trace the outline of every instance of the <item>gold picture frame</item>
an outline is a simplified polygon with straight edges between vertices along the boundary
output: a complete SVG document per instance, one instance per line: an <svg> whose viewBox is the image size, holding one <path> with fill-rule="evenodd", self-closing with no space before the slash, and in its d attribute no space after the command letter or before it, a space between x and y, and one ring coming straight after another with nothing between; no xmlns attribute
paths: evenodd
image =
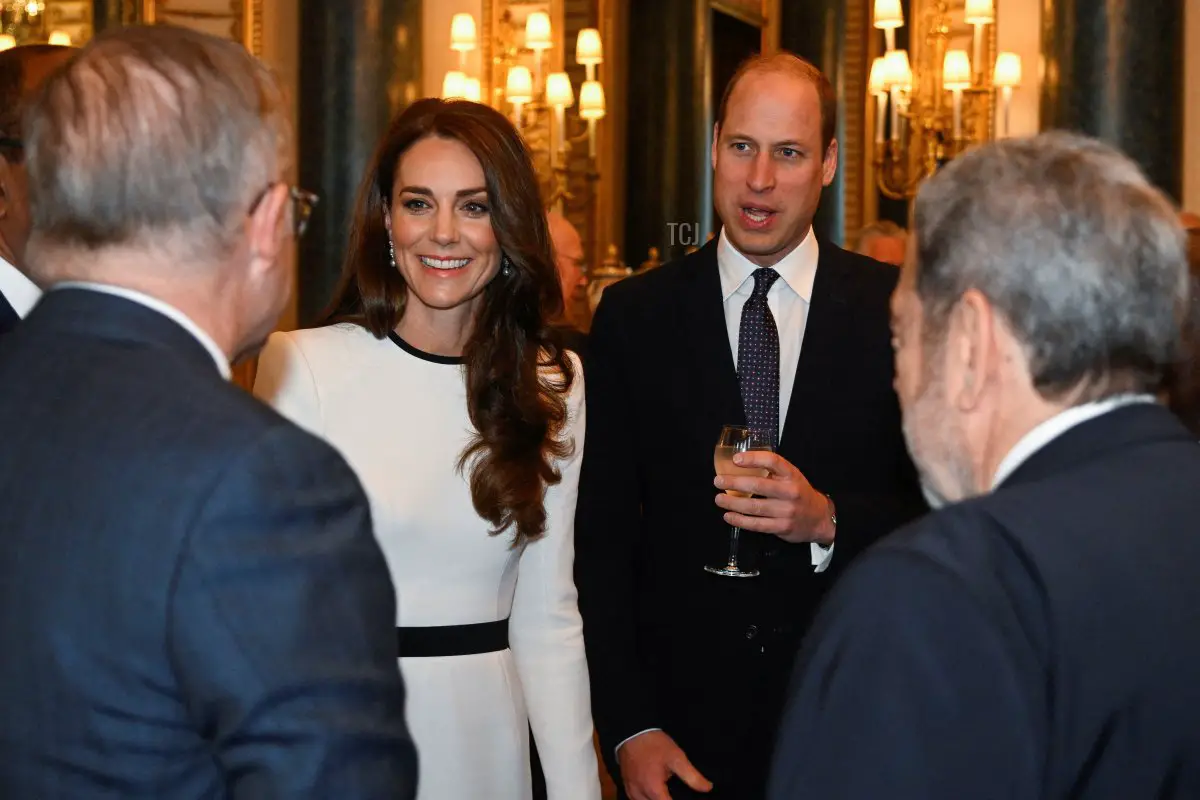
<svg viewBox="0 0 1200 800"><path fill-rule="evenodd" d="M142 21L148 24L161 23L174 24L240 42L254 55L261 57L263 53L263 0L142 0Z"/></svg>

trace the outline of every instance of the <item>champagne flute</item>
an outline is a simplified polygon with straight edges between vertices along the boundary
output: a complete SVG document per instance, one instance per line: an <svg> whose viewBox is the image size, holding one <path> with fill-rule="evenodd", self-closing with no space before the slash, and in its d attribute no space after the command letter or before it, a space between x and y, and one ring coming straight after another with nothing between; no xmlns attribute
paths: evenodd
<svg viewBox="0 0 1200 800"><path fill-rule="evenodd" d="M714 453L715 470L717 475L767 477L767 469L736 466L733 461L734 454L738 452L774 450L770 431L727 425L722 428ZM742 569L739 563L739 550L740 528L731 526L728 558L722 566L704 566L705 570L713 574L730 577L754 577L760 575L757 569ZM731 496L750 497L749 493L729 489L725 492Z"/></svg>

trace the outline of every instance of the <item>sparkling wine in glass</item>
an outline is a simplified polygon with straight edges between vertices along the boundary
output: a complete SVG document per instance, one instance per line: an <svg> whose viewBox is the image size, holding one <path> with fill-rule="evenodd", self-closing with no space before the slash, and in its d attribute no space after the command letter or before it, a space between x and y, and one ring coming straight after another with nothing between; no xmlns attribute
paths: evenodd
<svg viewBox="0 0 1200 800"><path fill-rule="evenodd" d="M739 467L733 463L734 454L738 452L773 450L772 440L769 431L754 429L743 426L723 426L714 453L714 464L717 475L767 477L767 470L762 468ZM757 570L742 568L739 564L739 542L741 531L738 527L731 527L728 557L725 563L719 566L706 565L705 570L714 574L729 577L754 577L760 575ZM725 493L739 497L749 497L748 493L728 489Z"/></svg>

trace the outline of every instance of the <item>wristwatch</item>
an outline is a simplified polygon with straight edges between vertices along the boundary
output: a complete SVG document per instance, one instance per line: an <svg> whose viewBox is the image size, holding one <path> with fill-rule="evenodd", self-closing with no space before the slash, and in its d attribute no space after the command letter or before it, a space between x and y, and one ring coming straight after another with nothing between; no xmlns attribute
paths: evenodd
<svg viewBox="0 0 1200 800"><path fill-rule="evenodd" d="M836 504L828 493L821 493L826 497L828 504L829 518L834 530L835 537L836 539L837 521L837 515ZM828 550L833 544L832 542L827 545L818 543L818 546Z"/></svg>

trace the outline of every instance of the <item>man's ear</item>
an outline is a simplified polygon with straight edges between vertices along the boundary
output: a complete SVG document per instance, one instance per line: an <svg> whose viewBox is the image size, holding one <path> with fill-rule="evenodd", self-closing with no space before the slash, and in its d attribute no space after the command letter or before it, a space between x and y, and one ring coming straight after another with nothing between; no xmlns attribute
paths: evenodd
<svg viewBox="0 0 1200 800"><path fill-rule="evenodd" d="M272 266L279 258L288 232L284 228L292 223L289 213L289 187L282 182L274 185L269 189L247 218L246 226L250 252L255 265Z"/></svg>
<svg viewBox="0 0 1200 800"><path fill-rule="evenodd" d="M831 140L824 156L823 163L822 185L828 187L832 182L836 174L838 163L839 148L837 138Z"/></svg>
<svg viewBox="0 0 1200 800"><path fill-rule="evenodd" d="M969 411L979 406L999 367L1000 354L994 329L997 317L991 304L983 294L971 288L962 297L950 315L948 343L951 348L949 369L957 375L950 398L960 410Z"/></svg>
<svg viewBox="0 0 1200 800"><path fill-rule="evenodd" d="M720 127L719 123L714 123L711 150L711 166L714 171L716 168L718 147L720 135Z"/></svg>

